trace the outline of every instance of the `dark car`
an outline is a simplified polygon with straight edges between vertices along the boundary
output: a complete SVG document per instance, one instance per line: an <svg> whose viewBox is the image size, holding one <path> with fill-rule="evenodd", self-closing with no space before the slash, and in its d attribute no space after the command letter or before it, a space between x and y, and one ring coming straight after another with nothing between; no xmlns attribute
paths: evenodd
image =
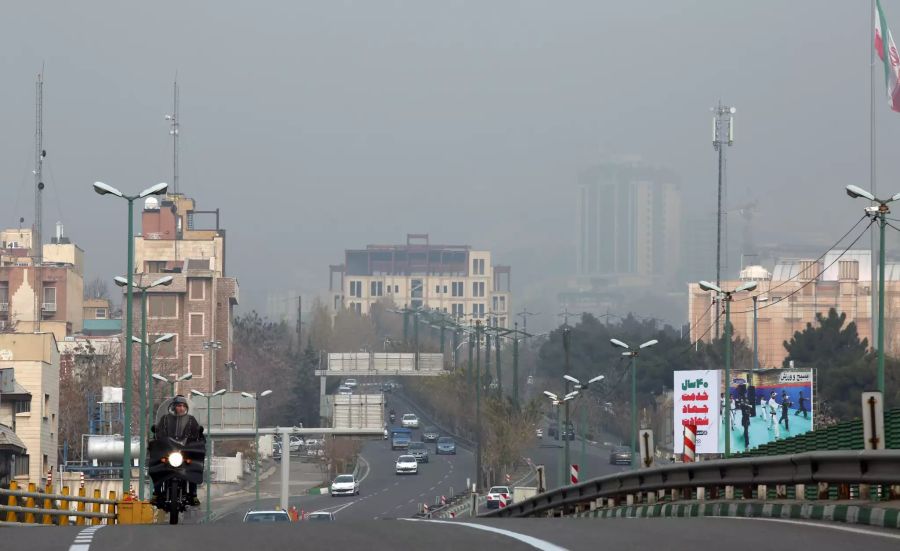
<svg viewBox="0 0 900 551"><path fill-rule="evenodd" d="M632 453L630 448L626 446L616 446L611 451L609 460L610 464L623 464L630 465L632 461Z"/></svg>
<svg viewBox="0 0 900 551"><path fill-rule="evenodd" d="M456 445L454 440L450 437L444 437L437 438L436 451L436 455L445 454L456 454Z"/></svg>
<svg viewBox="0 0 900 551"><path fill-rule="evenodd" d="M410 442L408 449L408 454L415 457L417 462L422 463L429 463L429 455L428 450L424 442Z"/></svg>
<svg viewBox="0 0 900 551"><path fill-rule="evenodd" d="M564 428L561 424L563 439L571 440L575 440L575 430L573 425L571 422L564 426ZM560 438L555 425L550 425L549 436L557 440L561 439Z"/></svg>
<svg viewBox="0 0 900 551"><path fill-rule="evenodd" d="M422 436L424 442L436 442L440 436L437 428L433 426L429 426L424 429Z"/></svg>

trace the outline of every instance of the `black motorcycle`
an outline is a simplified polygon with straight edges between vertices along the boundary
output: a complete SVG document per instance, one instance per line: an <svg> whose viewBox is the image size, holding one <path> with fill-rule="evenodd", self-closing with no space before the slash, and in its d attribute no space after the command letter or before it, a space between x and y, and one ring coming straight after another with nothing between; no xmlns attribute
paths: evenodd
<svg viewBox="0 0 900 551"><path fill-rule="evenodd" d="M393 423L395 422L396 418L396 414L394 413L390 413L389 416L390 422Z"/></svg>
<svg viewBox="0 0 900 551"><path fill-rule="evenodd" d="M179 516L191 504L188 492L188 483L199 484L204 480L205 441L201 440L189 443L170 437L150 440L147 451L149 473L155 488L160 488L160 495L156 506L169 513L169 524L178 524Z"/></svg>

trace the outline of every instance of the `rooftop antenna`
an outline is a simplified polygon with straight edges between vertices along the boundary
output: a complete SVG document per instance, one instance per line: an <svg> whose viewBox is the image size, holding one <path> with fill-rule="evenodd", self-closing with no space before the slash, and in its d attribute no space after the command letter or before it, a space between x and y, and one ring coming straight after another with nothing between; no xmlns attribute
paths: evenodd
<svg viewBox="0 0 900 551"><path fill-rule="evenodd" d="M178 118L179 90L177 82L177 71L173 85L173 113L165 115L165 119L170 122L170 128L169 133L173 138L173 167L172 190L172 194L178 194L178 174L179 152L179 125Z"/></svg>
<svg viewBox="0 0 900 551"><path fill-rule="evenodd" d="M717 225L716 276L716 285L721 287L722 251L723 232L725 236L726 245L725 264L727 269L727 221L724 217L723 203L726 199L725 172L726 160L723 146L732 146L734 141L734 115L736 111L735 107L724 105L719 101L717 106L713 108L714 114L712 126L713 149L718 152L718 192ZM715 338L719 338L719 323L716 321Z"/></svg>
<svg viewBox="0 0 900 551"><path fill-rule="evenodd" d="M35 87L35 165L34 169L35 195L35 214L32 231L33 264L34 280L33 288L35 293L35 310L34 333L40 332L40 324L42 316L42 276L41 272L42 262L42 193L44 186L42 179L42 165L46 152L43 148L42 112L43 108L43 64L42 70L37 76Z"/></svg>

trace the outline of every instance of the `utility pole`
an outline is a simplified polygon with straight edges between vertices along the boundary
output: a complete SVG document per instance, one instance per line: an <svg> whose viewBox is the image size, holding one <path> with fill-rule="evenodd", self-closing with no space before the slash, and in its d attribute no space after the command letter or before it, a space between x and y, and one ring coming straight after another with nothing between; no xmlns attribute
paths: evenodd
<svg viewBox="0 0 900 551"><path fill-rule="evenodd" d="M564 455L562 480L566 481L565 473L568 471L570 463L570 442L568 434L568 430L570 425L570 415L569 400L565 400L565 424L560 435L563 439L564 443ZM570 374L570 336L571 332L567 325L563 330L564 364L564 375ZM570 393L569 380L565 378L565 397Z"/></svg>
<svg viewBox="0 0 900 551"><path fill-rule="evenodd" d="M165 115L165 119L170 122L170 129L169 133L173 139L173 168L172 191L173 195L178 193L179 161L179 135L180 133L178 117L179 97L179 90L177 82L177 72L173 85L173 113Z"/></svg>
<svg viewBox="0 0 900 551"><path fill-rule="evenodd" d="M733 106L725 106L719 101L717 107L713 109L714 113L713 124L713 145L718 154L718 191L717 224L716 276L716 285L721 287L722 251L723 231L725 234L726 244L726 253L725 264L727 268L727 228L724 214L723 203L726 199L725 176L725 167L726 159L723 146L733 146L734 137L733 116L736 110ZM719 339L719 323L716 319L715 338Z"/></svg>
<svg viewBox="0 0 900 551"><path fill-rule="evenodd" d="M43 309L42 266L43 261L42 240L42 194L44 187L42 179L42 163L46 153L43 149L42 111L43 107L43 67L42 72L38 74L35 86L35 164L34 172L35 192L35 216L33 226L32 237L34 286L35 300L34 333L40 332Z"/></svg>
<svg viewBox="0 0 900 551"><path fill-rule="evenodd" d="M303 349L302 336L302 296L298 296L297 319L296 331L297 335L298 349L301 350Z"/></svg>
<svg viewBox="0 0 900 551"><path fill-rule="evenodd" d="M482 444L481 413L480 398L482 382L480 375L480 341L482 329L481 321L476 319L476 332L475 377L476 399L476 490L482 486Z"/></svg>
<svg viewBox="0 0 900 551"><path fill-rule="evenodd" d="M518 347L519 339L518 322L514 322L513 354L513 401L516 408L518 409L519 405L518 368Z"/></svg>

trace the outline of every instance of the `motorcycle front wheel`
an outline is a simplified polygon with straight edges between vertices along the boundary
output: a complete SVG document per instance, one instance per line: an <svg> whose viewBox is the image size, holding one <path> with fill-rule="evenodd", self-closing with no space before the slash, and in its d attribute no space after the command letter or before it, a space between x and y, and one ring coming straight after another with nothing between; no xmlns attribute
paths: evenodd
<svg viewBox="0 0 900 551"><path fill-rule="evenodd" d="M170 525L177 525L179 521L179 509L181 500L180 491L180 485L177 483L171 483L168 487L169 522Z"/></svg>

